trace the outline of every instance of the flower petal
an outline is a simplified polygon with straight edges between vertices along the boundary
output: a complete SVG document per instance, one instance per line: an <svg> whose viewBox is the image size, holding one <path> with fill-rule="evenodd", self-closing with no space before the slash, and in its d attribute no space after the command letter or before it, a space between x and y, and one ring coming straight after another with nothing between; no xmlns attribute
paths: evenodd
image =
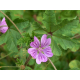
<svg viewBox="0 0 80 80"><path fill-rule="evenodd" d="M49 37L47 40L47 36L48 35L44 34L41 39L41 47L46 47L50 45L51 43L51 39Z"/></svg>
<svg viewBox="0 0 80 80"><path fill-rule="evenodd" d="M1 19L0 22L1 24Z"/></svg>
<svg viewBox="0 0 80 80"><path fill-rule="evenodd" d="M48 57L52 57L53 55L52 51L49 45L48 47L47 47L44 49L43 50L44 54Z"/></svg>
<svg viewBox="0 0 80 80"><path fill-rule="evenodd" d="M36 62L37 64L41 64L41 62L46 62L48 60L46 56L44 54L40 53L37 55Z"/></svg>
<svg viewBox="0 0 80 80"><path fill-rule="evenodd" d="M5 20L5 16L2 20L3 23Z"/></svg>
<svg viewBox="0 0 80 80"><path fill-rule="evenodd" d="M5 16L0 23L0 26L5 25L7 26L5 19Z"/></svg>
<svg viewBox="0 0 80 80"><path fill-rule="evenodd" d="M8 27L1 27L0 30L0 32L5 33L8 29Z"/></svg>
<svg viewBox="0 0 80 80"><path fill-rule="evenodd" d="M28 52L35 60L37 56L37 50L34 48L30 48L29 47Z"/></svg>
<svg viewBox="0 0 80 80"><path fill-rule="evenodd" d="M36 39L38 38L34 36L34 42L32 42L31 41L30 46L35 48L39 48L40 43L38 39Z"/></svg>

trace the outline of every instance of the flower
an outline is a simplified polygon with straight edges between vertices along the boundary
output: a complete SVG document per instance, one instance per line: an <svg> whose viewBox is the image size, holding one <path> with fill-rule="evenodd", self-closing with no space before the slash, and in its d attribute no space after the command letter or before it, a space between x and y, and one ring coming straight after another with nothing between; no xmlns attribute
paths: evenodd
<svg viewBox="0 0 80 80"><path fill-rule="evenodd" d="M2 20L1 22L0 20L0 26L4 26L2 27L0 27L0 32L5 33L8 29L5 19L5 16Z"/></svg>
<svg viewBox="0 0 80 80"><path fill-rule="evenodd" d="M37 37L34 36L34 42L32 42L31 41L30 46L33 47L28 49L28 53L35 59L36 59L36 63L39 64L41 64L41 62L47 62L48 58L48 57L52 57L53 55L52 51L49 45L51 44L51 39L49 37L47 40L47 36L48 35L44 34L41 39L41 45Z"/></svg>

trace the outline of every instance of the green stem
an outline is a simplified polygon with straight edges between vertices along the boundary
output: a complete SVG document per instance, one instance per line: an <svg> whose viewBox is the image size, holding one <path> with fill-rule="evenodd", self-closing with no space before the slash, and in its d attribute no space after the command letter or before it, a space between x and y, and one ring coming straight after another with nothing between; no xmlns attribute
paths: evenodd
<svg viewBox="0 0 80 80"><path fill-rule="evenodd" d="M0 60L10 55L11 53L12 55L12 52L8 54L7 55L1 58L0 59Z"/></svg>
<svg viewBox="0 0 80 80"><path fill-rule="evenodd" d="M21 67L19 66L0 66L0 68L5 67Z"/></svg>

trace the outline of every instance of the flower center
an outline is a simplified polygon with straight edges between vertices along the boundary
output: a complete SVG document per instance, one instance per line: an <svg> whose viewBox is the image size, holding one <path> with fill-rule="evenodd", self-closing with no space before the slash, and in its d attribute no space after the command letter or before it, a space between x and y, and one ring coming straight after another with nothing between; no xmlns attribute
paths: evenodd
<svg viewBox="0 0 80 80"><path fill-rule="evenodd" d="M44 50L40 47L39 46L38 51L39 53L43 51Z"/></svg>

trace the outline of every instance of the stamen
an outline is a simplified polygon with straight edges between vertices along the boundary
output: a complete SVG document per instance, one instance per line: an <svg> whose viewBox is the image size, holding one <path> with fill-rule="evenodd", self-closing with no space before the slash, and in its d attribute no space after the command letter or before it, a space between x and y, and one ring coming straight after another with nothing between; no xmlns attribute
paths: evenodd
<svg viewBox="0 0 80 80"><path fill-rule="evenodd" d="M38 51L39 53L43 51L44 50L40 47L39 46Z"/></svg>

